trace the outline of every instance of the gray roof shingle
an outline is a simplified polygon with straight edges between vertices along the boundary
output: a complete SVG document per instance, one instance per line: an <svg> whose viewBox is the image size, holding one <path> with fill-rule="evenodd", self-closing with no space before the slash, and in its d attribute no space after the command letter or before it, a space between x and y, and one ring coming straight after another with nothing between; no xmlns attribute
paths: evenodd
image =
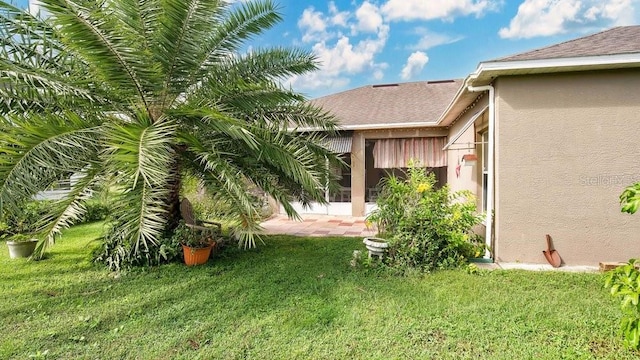
<svg viewBox="0 0 640 360"><path fill-rule="evenodd" d="M433 122L437 121L440 116L460 87L463 81L459 79L455 80L413 82L407 83L366 86L322 97L312 100L313 104L333 113L337 117L340 124L347 129L351 126L365 127L369 125Z"/></svg>
<svg viewBox="0 0 640 360"><path fill-rule="evenodd" d="M640 53L640 26L621 26L587 36L531 51L492 60L491 62L518 61L531 60L541 60L562 58L595 56L616 55L635 53Z"/></svg>

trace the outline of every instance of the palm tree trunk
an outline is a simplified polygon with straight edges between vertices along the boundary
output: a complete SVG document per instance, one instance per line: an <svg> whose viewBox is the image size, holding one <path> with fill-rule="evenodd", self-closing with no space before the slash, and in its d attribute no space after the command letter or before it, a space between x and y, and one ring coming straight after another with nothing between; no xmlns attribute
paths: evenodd
<svg viewBox="0 0 640 360"><path fill-rule="evenodd" d="M178 226L180 220L182 219L180 211L180 206L181 176L181 171L182 169L180 160L181 154L185 150L183 146L178 146L174 149L176 154L173 166L172 165L171 178L168 184L170 190L166 201L167 203L167 230L172 231Z"/></svg>

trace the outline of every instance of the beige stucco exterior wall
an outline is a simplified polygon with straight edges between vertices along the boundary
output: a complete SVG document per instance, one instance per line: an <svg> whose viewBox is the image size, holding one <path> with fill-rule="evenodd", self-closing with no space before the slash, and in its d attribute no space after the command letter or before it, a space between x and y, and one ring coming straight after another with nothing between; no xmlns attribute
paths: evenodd
<svg viewBox="0 0 640 360"><path fill-rule="evenodd" d="M471 191L478 196L478 204L480 205L482 171L481 166L481 146L473 144L479 142L478 133L483 126L483 120L487 115L478 117L475 121L474 125L470 126L449 148L447 155L448 166L447 167L447 181L452 191L467 190ZM487 96L482 96L474 106L466 111L449 129L448 139L450 139L461 131L471 118L475 116L480 111L488 105ZM476 166L461 166L460 171L460 175L456 177L456 167L460 161L462 165L462 156L471 153L475 154L479 157ZM466 149L470 147L475 149Z"/></svg>
<svg viewBox="0 0 640 360"><path fill-rule="evenodd" d="M619 196L625 187L640 180L640 90L640 70L527 76L499 78L496 82L496 243L495 256L498 261L507 262L546 263L541 251L545 248L545 234L550 234L565 263L569 265L596 265L601 261L623 261L640 256L640 214L632 215L620 213Z"/></svg>

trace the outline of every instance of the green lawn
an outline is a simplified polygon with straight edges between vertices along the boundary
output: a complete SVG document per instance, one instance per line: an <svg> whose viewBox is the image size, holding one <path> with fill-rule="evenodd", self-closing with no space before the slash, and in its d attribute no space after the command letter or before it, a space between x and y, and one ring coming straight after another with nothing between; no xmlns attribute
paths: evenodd
<svg viewBox="0 0 640 360"><path fill-rule="evenodd" d="M592 359L636 359L640 354L623 349L617 335L618 307L602 287L602 274L541 273L518 271L496 271L480 276L458 271L445 271L419 278L398 278L352 269L349 265L352 250L364 248L359 239L271 237L258 250L245 252L233 251L200 267L190 268L177 264L117 276L90 262L91 239L100 229L99 223L74 227L52 250L50 258L40 262L9 260L5 243L0 245L0 335L0 359L48 358L53 359L384 359Z"/></svg>

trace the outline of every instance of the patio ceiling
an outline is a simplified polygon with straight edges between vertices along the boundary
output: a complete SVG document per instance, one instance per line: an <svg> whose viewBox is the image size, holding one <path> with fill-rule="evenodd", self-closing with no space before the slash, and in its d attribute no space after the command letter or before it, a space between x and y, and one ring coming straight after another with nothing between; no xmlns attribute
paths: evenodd
<svg viewBox="0 0 640 360"><path fill-rule="evenodd" d="M329 137L325 139L324 147L333 152L338 154L342 154L351 153L352 145L352 136L343 136L341 137Z"/></svg>

